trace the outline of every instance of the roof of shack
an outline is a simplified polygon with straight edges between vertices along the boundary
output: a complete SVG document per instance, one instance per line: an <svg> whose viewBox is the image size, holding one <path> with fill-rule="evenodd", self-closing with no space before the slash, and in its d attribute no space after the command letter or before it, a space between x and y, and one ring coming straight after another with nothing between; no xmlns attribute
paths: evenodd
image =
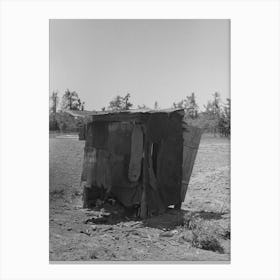
<svg viewBox="0 0 280 280"><path fill-rule="evenodd" d="M182 117L184 114L184 109L172 108L168 109L155 110L147 109L135 109L120 111L75 111L71 110L65 111L75 117L92 117L93 122L94 121L120 121L134 119L145 116L145 115L154 114L169 114L176 113L181 115Z"/></svg>

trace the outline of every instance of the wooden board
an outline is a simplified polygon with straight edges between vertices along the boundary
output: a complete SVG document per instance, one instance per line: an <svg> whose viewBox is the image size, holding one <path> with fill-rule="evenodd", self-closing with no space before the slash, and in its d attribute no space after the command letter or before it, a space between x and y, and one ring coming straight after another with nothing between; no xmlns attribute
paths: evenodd
<svg viewBox="0 0 280 280"><path fill-rule="evenodd" d="M141 126L136 124L133 129L131 137L131 145L130 160L128 174L128 178L130 182L137 182L140 176L141 172L141 168L143 153L143 134Z"/></svg>
<svg viewBox="0 0 280 280"><path fill-rule="evenodd" d="M183 127L183 137L184 141L183 148L183 154L182 175L181 200L183 202L185 199L185 197L189 183L196 157L201 137L202 131L201 129L184 124Z"/></svg>

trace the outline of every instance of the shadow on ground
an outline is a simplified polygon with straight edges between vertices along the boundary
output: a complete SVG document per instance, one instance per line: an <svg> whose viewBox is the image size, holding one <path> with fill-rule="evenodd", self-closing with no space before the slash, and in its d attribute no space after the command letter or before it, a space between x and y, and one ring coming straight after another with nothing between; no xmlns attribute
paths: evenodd
<svg viewBox="0 0 280 280"><path fill-rule="evenodd" d="M84 224L94 224L113 225L128 221L141 222L145 228L146 227L155 228L163 230L170 230L174 229L179 226L189 225L188 224L192 219L212 220L218 220L223 219L223 215L228 213L219 213L213 212L199 211L177 210L170 208L164 213L160 215L150 217L144 220L140 220L136 215L137 211L136 209L127 209L119 205L112 205L105 203L104 205L97 207L92 208L87 210L87 215L91 217L85 219Z"/></svg>

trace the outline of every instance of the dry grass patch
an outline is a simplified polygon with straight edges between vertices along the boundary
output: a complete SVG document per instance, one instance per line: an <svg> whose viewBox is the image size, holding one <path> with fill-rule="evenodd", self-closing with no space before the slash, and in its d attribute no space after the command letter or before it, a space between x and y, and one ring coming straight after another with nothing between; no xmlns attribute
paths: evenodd
<svg viewBox="0 0 280 280"><path fill-rule="evenodd" d="M188 215L190 216L186 217L185 226L186 230L182 237L186 241L191 243L194 247L206 250L214 251L215 252L224 253L224 249L221 245L219 239L230 239L230 232L229 228L225 229L219 225L219 223L215 220L205 220L200 217L195 215L194 216Z"/></svg>

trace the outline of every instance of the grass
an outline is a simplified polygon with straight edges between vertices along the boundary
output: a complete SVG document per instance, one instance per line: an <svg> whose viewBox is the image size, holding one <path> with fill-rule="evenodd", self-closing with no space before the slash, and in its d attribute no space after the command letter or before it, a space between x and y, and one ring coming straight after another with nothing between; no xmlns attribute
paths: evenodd
<svg viewBox="0 0 280 280"><path fill-rule="evenodd" d="M65 189L55 189L50 191L50 196L53 197L63 197L65 194Z"/></svg>
<svg viewBox="0 0 280 280"><path fill-rule="evenodd" d="M192 215L187 218L185 222L185 226L187 230L184 234L183 239L191 243L193 247L199 248L201 249L208 250L221 253L224 253L224 250L219 241L221 238L225 239L229 239L227 235L228 231L220 227L218 223L214 220L205 220L195 215L193 217Z"/></svg>

